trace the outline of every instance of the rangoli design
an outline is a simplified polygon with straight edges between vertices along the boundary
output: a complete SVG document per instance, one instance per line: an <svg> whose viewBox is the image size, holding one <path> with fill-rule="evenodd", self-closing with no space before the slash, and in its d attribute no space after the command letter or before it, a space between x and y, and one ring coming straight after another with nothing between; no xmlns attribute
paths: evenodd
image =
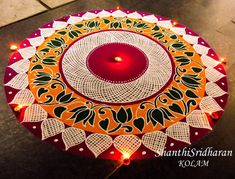
<svg viewBox="0 0 235 179"><path fill-rule="evenodd" d="M8 102L16 114L18 120L34 134L46 141L73 153L116 160L124 153L129 153L132 159L137 159L161 156L164 150L175 150L195 142L211 131L217 121L222 114L227 100L227 81L225 71L216 54L203 39L186 27L163 17L134 11L116 10L96 10L67 16L44 25L22 42L19 50L12 55L5 73L5 89ZM119 58L115 62L114 58Z"/></svg>

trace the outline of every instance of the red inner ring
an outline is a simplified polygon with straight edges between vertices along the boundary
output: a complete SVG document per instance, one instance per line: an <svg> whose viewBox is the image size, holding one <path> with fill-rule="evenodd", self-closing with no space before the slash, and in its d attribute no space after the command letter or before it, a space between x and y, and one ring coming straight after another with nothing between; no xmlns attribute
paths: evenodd
<svg viewBox="0 0 235 179"><path fill-rule="evenodd" d="M92 50L87 57L86 65L89 70L93 75L102 80L112 83L125 83L130 82L135 80L144 74L148 67L148 61L147 57L143 51L136 47L132 45L124 43L119 43L113 42L115 43L109 43L101 45ZM117 57L119 61L115 61Z"/></svg>
<svg viewBox="0 0 235 179"><path fill-rule="evenodd" d="M107 30L101 30L104 31L124 31L132 33L137 33L135 34L141 35L153 41L164 49L168 55L168 56L170 59L172 67L172 72L171 76L164 86L158 91L152 95L148 97L138 100L131 102L122 102L116 103L110 102L106 102L93 99L79 92L68 83L64 74L62 66L62 61L64 56L69 48L75 43L79 40L93 34L98 33L101 31L93 32L88 34L83 36L84 37L79 38L69 45L62 55L61 58L61 60L59 62L59 67L61 74L61 76L64 81L68 87L74 91L74 92L83 97L93 101L99 104L117 105L126 105L139 103L143 101L147 100L156 96L162 92L171 82L173 79L175 72L175 64L173 59L171 55L163 45L156 40L143 34L139 34L139 33L128 30L122 30L118 29L118 30L109 29Z"/></svg>

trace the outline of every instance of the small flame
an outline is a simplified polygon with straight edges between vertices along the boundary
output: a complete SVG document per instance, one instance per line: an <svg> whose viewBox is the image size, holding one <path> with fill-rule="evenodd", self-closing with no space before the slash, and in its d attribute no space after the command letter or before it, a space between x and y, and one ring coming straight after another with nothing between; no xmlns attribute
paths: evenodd
<svg viewBox="0 0 235 179"><path fill-rule="evenodd" d="M14 111L20 111L22 109L23 105L17 105L14 109Z"/></svg>
<svg viewBox="0 0 235 179"><path fill-rule="evenodd" d="M122 60L122 58L117 56L116 58L115 56L114 60L117 62L121 62Z"/></svg>
<svg viewBox="0 0 235 179"><path fill-rule="evenodd" d="M10 50L14 51L18 49L17 45L13 44L11 45L10 46Z"/></svg>

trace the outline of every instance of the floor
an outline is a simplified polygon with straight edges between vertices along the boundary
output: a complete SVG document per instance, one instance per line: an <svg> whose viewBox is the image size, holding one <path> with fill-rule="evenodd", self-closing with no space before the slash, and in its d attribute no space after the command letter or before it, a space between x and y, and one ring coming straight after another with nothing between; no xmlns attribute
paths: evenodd
<svg viewBox="0 0 235 179"><path fill-rule="evenodd" d="M13 42L17 44L19 43L38 27L47 22L72 13L94 9L105 9L114 8L118 6L125 9L130 9L150 12L171 18L187 26L205 38L221 57L226 57L228 61L227 66L227 71L229 78L229 89L230 95L228 105L222 118L216 128L211 134L192 146L199 149L207 147L211 147L222 150L231 150L235 151L235 142L234 138L235 124L234 120L235 116L234 110L235 102L235 32L235 0L176 0L172 1L168 0L117 0L113 1L109 0L81 0L73 1L67 0L63 1L49 0L29 0L21 1L17 5L18 0L0 0L0 39L1 43L0 58L0 77L1 81L0 90L0 177L4 179L27 178L58 178L62 179L79 178L105 178L114 168L117 163L110 161L88 159L73 155L59 150L41 141L33 136L18 123L6 103L3 88L2 79L10 54L9 45ZM142 161L133 161L131 165L122 167L112 178L185 178L235 178L234 165L235 167L235 157L209 157L201 158L203 161L209 159L209 167L201 168L182 168L178 167L178 162L181 158L168 157Z"/></svg>

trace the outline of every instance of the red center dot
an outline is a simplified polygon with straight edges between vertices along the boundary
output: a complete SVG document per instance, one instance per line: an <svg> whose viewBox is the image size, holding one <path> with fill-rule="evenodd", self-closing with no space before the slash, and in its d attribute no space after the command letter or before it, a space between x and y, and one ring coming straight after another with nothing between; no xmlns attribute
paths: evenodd
<svg viewBox="0 0 235 179"><path fill-rule="evenodd" d="M99 46L89 53L87 60L87 66L91 73L102 80L107 81L113 83L126 83L135 80L144 74L148 67L148 60L146 56L143 51L138 48L128 44L122 43L110 43Z"/></svg>

